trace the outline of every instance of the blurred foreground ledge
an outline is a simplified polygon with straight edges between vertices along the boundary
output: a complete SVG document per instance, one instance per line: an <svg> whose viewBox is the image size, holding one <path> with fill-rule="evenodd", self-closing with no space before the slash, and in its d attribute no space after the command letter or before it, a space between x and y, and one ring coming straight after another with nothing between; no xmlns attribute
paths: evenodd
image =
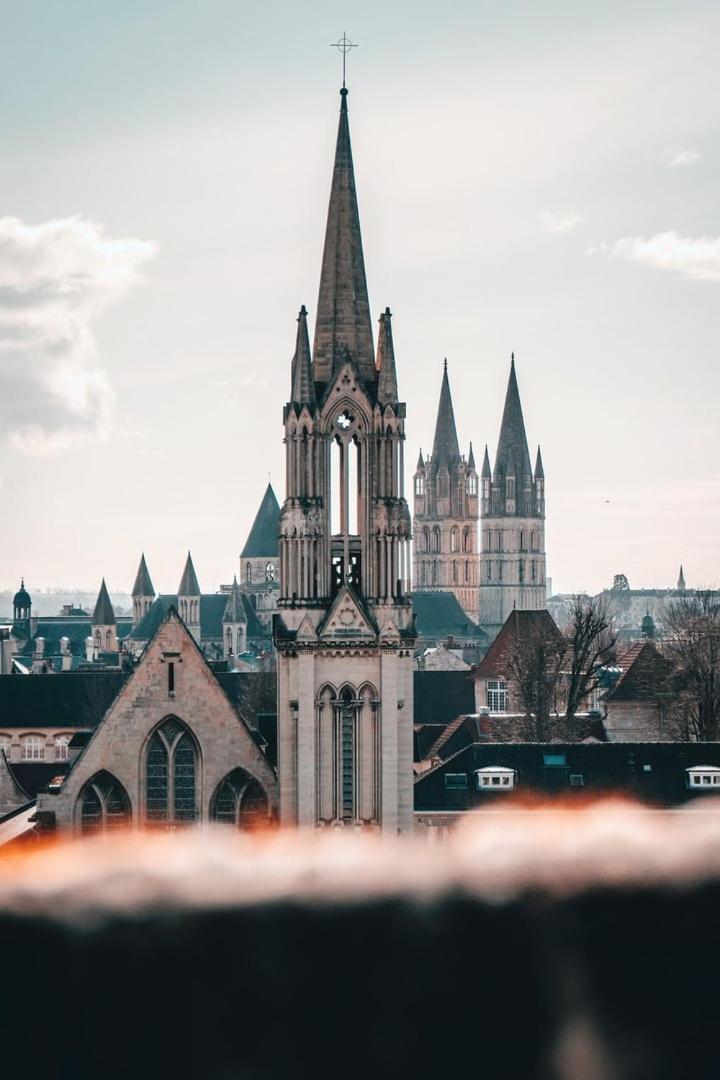
<svg viewBox="0 0 720 1080"><path fill-rule="evenodd" d="M598 803L581 810L523 811L478 817L446 844L287 833L250 837L194 831L70 843L23 850L0 858L0 942L4 976L0 990L0 1022L7 1075L86 1078L153 1077L258 1078L408 1076L442 1078L466 1069L479 1076L600 1080L720 1076L718 1021L720 962L720 811L708 806L669 814L617 803Z"/></svg>

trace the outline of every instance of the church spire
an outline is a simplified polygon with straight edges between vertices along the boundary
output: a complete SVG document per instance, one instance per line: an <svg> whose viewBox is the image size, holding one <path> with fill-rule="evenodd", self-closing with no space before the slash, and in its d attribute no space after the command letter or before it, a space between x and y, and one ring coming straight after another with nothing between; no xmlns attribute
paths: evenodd
<svg viewBox="0 0 720 1080"><path fill-rule="evenodd" d="M189 550L180 584L178 588L178 597L193 597L200 596L201 592L190 552Z"/></svg>
<svg viewBox="0 0 720 1080"><path fill-rule="evenodd" d="M447 360L445 360L436 425L432 456L432 466L436 470L442 463L451 469L460 457L459 445L447 369Z"/></svg>
<svg viewBox="0 0 720 1080"><path fill-rule="evenodd" d="M291 400L297 404L315 405L315 400L314 384L312 375L310 350L307 323L307 312L304 304L300 310L297 321L298 326L295 351L292 363L292 377Z"/></svg>
<svg viewBox="0 0 720 1080"><path fill-rule="evenodd" d="M155 591L149 573L144 553L142 553L132 592L133 599L141 597L150 598L155 596Z"/></svg>
<svg viewBox="0 0 720 1080"><path fill-rule="evenodd" d="M481 473L482 478L487 479L491 479L492 475L487 444L485 446L484 455Z"/></svg>
<svg viewBox="0 0 720 1080"><path fill-rule="evenodd" d="M540 445L538 445L534 475L534 480L544 479L544 471L541 453Z"/></svg>
<svg viewBox="0 0 720 1080"><path fill-rule="evenodd" d="M92 626L107 626L116 624L116 618L104 578L103 577L92 619Z"/></svg>
<svg viewBox="0 0 720 1080"><path fill-rule="evenodd" d="M677 584L677 590L684 593L686 590L686 586L683 568L682 563L680 566L678 581Z"/></svg>
<svg viewBox="0 0 720 1080"><path fill-rule="evenodd" d="M511 358L511 365L495 463L495 473L505 475L508 470L509 459L512 457L514 465L522 476L531 477L532 471L515 368L514 353Z"/></svg>
<svg viewBox="0 0 720 1080"><path fill-rule="evenodd" d="M380 317L376 367L378 372L378 401L384 404L398 402L398 396L397 380L391 324L391 313L388 306Z"/></svg>
<svg viewBox="0 0 720 1080"><path fill-rule="evenodd" d="M473 449L472 442L470 442L469 451L467 462L467 466L468 470L474 470L476 469Z"/></svg>
<svg viewBox="0 0 720 1080"><path fill-rule="evenodd" d="M347 107L347 90L343 87L341 91L341 108L326 230L316 320L313 356L314 378L316 382L327 382L331 377L335 360L347 352L362 378L371 383L375 378L374 350L350 138Z"/></svg>

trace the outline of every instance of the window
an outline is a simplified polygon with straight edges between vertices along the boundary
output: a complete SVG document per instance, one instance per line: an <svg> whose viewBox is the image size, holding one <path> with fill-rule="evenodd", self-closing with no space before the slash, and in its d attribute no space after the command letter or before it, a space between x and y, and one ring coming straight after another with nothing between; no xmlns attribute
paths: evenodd
<svg viewBox="0 0 720 1080"><path fill-rule="evenodd" d="M466 491L469 496L477 496L477 476L474 474L470 474L467 478Z"/></svg>
<svg viewBox="0 0 720 1080"><path fill-rule="evenodd" d="M536 561L532 559L531 564L531 578L534 583L537 579L537 568Z"/></svg>
<svg viewBox="0 0 720 1080"><path fill-rule="evenodd" d="M196 787L197 753L194 741L189 732L181 722L172 717L164 721L151 738L146 753L146 815L148 822L174 824L191 822L197 819Z"/></svg>
<svg viewBox="0 0 720 1080"><path fill-rule="evenodd" d="M487 560L486 567L486 579L489 583L491 580L491 573L492 575L491 566L491 562Z"/></svg>
<svg viewBox="0 0 720 1080"><path fill-rule="evenodd" d="M64 761L68 760L71 735L67 734L60 734L55 736L54 743L54 756L56 761Z"/></svg>
<svg viewBox="0 0 720 1080"><path fill-rule="evenodd" d="M507 682L503 680L490 680L487 684L487 705L491 712L506 712L508 708L508 689Z"/></svg>
<svg viewBox="0 0 720 1080"><path fill-rule="evenodd" d="M45 738L35 734L21 736L21 757L23 761L35 761L44 760L45 754Z"/></svg>
<svg viewBox="0 0 720 1080"><path fill-rule="evenodd" d="M432 537L433 551L439 553L441 549L441 536L439 527L435 527L433 530Z"/></svg>
<svg viewBox="0 0 720 1080"><path fill-rule="evenodd" d="M498 581L503 582L503 562L499 561L497 565L497 571Z"/></svg>
<svg viewBox="0 0 720 1080"><path fill-rule="evenodd" d="M521 529L519 533L519 548L520 552L525 551L525 531Z"/></svg>
<svg viewBox="0 0 720 1080"><path fill-rule="evenodd" d="M569 783L570 787L577 788L582 788L584 785L584 778L582 774L569 774Z"/></svg>
<svg viewBox="0 0 720 1080"><path fill-rule="evenodd" d="M471 539L470 530L466 528L463 532L462 548L463 552L467 552L471 551Z"/></svg>
<svg viewBox="0 0 720 1080"><path fill-rule="evenodd" d="M521 558L518 565L519 583L524 583L525 579L525 562Z"/></svg>
<svg viewBox="0 0 720 1080"><path fill-rule="evenodd" d="M468 561L465 561L464 566L464 577L465 583L469 583L470 579L470 565Z"/></svg>
<svg viewBox="0 0 720 1080"><path fill-rule="evenodd" d="M453 584L458 584L458 565L456 561L453 561L452 566L452 572Z"/></svg>
<svg viewBox="0 0 720 1080"><path fill-rule="evenodd" d="M5 734L0 734L0 749L5 755L8 760L10 759L11 753L12 736Z"/></svg>
<svg viewBox="0 0 720 1080"><path fill-rule="evenodd" d="M449 475L446 473L441 473L438 477L438 493L439 497L447 497L449 493Z"/></svg>
<svg viewBox="0 0 720 1080"><path fill-rule="evenodd" d="M423 476L419 475L415 477L415 496L423 496L425 492L425 481Z"/></svg>
<svg viewBox="0 0 720 1080"><path fill-rule="evenodd" d="M266 582L273 582L275 579L275 568L273 562L267 561L265 569L265 578Z"/></svg>
<svg viewBox="0 0 720 1080"><path fill-rule="evenodd" d="M514 788L516 780L516 774L515 770L502 766L487 766L476 771L476 786L479 791L508 791Z"/></svg>
<svg viewBox="0 0 720 1080"><path fill-rule="evenodd" d="M563 753L545 753L543 756L543 762L544 766L557 767L566 766L566 755Z"/></svg>
<svg viewBox="0 0 720 1080"><path fill-rule="evenodd" d="M458 551L458 538L459 536L457 527L453 527L451 531L450 538L450 549L453 553Z"/></svg>
<svg viewBox="0 0 720 1080"><path fill-rule="evenodd" d="M444 777L444 784L445 790L468 790L468 781L467 774L463 773L459 774L453 773L447 773Z"/></svg>
<svg viewBox="0 0 720 1080"><path fill-rule="evenodd" d="M498 552L503 550L503 531L499 529L495 531L495 548Z"/></svg>
<svg viewBox="0 0 720 1080"><path fill-rule="evenodd" d="M515 492L516 486L515 477L507 477L506 482L506 512L515 512L515 499L516 495Z"/></svg>
<svg viewBox="0 0 720 1080"><path fill-rule="evenodd" d="M720 786L720 767L701 765L691 767L686 770L688 787L695 788L700 788L704 790L710 790L715 786Z"/></svg>
<svg viewBox="0 0 720 1080"><path fill-rule="evenodd" d="M485 501L490 499L490 479L483 479L482 484L482 496Z"/></svg>
<svg viewBox="0 0 720 1080"><path fill-rule="evenodd" d="M80 832L85 835L108 832L127 826L130 822L131 815L129 798L122 785L109 773L102 771L85 784L80 793L78 800L80 812L79 816Z"/></svg>
<svg viewBox="0 0 720 1080"><path fill-rule="evenodd" d="M269 814L267 797L264 790L258 781L243 769L237 768L220 783L212 800L210 815L213 822L232 826L251 831L267 827Z"/></svg>
<svg viewBox="0 0 720 1080"><path fill-rule="evenodd" d="M246 583L251 584L252 582L252 566L249 561L246 565Z"/></svg>
<svg viewBox="0 0 720 1080"><path fill-rule="evenodd" d="M354 789L356 706L353 693L347 686L341 693L337 716L337 727L339 754L339 807L338 817L346 822L355 820L355 793Z"/></svg>

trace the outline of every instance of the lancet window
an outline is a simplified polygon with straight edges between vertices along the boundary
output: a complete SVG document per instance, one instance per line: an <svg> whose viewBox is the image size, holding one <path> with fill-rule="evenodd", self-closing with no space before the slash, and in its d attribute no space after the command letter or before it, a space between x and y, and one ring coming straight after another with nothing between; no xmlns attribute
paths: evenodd
<svg viewBox="0 0 720 1080"><path fill-rule="evenodd" d="M78 798L80 833L85 834L92 834L108 832L127 826L131 818L130 802L125 789L116 778L105 770L93 776L83 787Z"/></svg>
<svg viewBox="0 0 720 1080"><path fill-rule="evenodd" d="M198 754L195 742L187 727L174 717L169 717L155 732L147 745L145 766L146 792L146 818L149 823L163 823L173 825L191 822L197 819L197 792Z"/></svg>

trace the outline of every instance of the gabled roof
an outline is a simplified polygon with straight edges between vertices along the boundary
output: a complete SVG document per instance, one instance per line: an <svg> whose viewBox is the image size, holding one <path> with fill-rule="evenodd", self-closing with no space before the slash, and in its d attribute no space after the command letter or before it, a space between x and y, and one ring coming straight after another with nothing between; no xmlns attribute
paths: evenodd
<svg viewBox="0 0 720 1080"><path fill-rule="evenodd" d="M520 398L513 354L495 462L495 473L502 475L515 470L522 476L533 477Z"/></svg>
<svg viewBox="0 0 720 1080"><path fill-rule="evenodd" d="M637 702L641 701L654 702L668 697L672 692L672 663L660 653L656 645L651 641L643 641L619 659L619 666L623 667L623 672L612 688L605 696L605 702Z"/></svg>
<svg viewBox="0 0 720 1080"><path fill-rule="evenodd" d="M460 458L459 446L447 368L447 361L445 359L436 424L432 455L432 468L434 472L443 465L450 469L455 465Z"/></svg>
<svg viewBox="0 0 720 1080"><path fill-rule="evenodd" d="M189 597L199 596L201 592L190 552L189 550L180 584L178 588L178 596Z"/></svg>
<svg viewBox="0 0 720 1080"><path fill-rule="evenodd" d="M507 677L512 657L517 645L522 645L523 639L528 640L536 634L559 644L563 642L562 634L547 610L513 610L508 617L476 669L476 678L484 678Z"/></svg>
<svg viewBox="0 0 720 1080"><path fill-rule="evenodd" d="M110 599L104 578L103 578L94 611L92 622L92 626L103 626L112 625L116 622L114 610Z"/></svg>
<svg viewBox="0 0 720 1080"><path fill-rule="evenodd" d="M315 381L324 384L331 378L336 363L346 349L365 383L373 382L376 377L372 331L347 112L347 89L341 89L341 107L325 238L315 328L313 355L313 372Z"/></svg>
<svg viewBox="0 0 720 1080"><path fill-rule="evenodd" d="M133 598L138 597L155 597L155 591L150 577L145 558L144 553L142 553L140 562L132 592Z"/></svg>
<svg viewBox="0 0 720 1080"><path fill-rule="evenodd" d="M412 602L415 615L418 638L431 640L436 642L451 637L459 641L467 641L482 642L487 640L487 634L466 615L454 593L450 591L439 591L435 592L419 590L412 593Z"/></svg>
<svg viewBox="0 0 720 1080"><path fill-rule="evenodd" d="M279 544L278 535L280 519L280 508L272 486L269 482L267 487L246 542L241 553L241 558L266 557L270 558L279 556Z"/></svg>

